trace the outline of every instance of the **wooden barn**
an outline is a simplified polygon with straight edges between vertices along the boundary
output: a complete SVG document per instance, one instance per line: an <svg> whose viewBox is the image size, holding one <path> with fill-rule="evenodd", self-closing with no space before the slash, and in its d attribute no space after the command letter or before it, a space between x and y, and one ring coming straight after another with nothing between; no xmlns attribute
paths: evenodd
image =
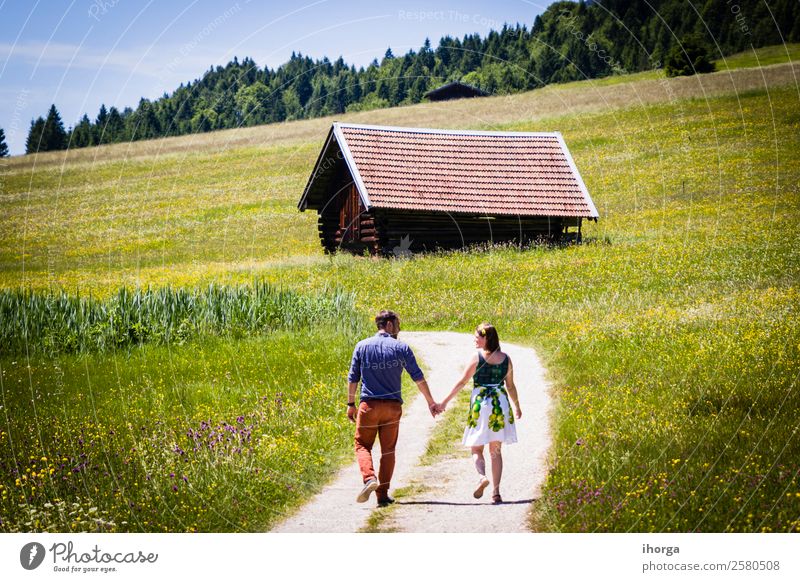
<svg viewBox="0 0 800 582"><path fill-rule="evenodd" d="M430 101L444 101L457 99L488 96L488 93L476 87L458 81L449 83L427 92L422 96Z"/></svg>
<svg viewBox="0 0 800 582"><path fill-rule="evenodd" d="M298 205L300 210L317 210L319 235L325 251L334 252L340 249L360 254L396 255L425 250L460 248L471 244L504 242L525 243L538 240L579 239L583 219L597 220L598 214L585 185L560 134L426 129L333 123Z"/></svg>

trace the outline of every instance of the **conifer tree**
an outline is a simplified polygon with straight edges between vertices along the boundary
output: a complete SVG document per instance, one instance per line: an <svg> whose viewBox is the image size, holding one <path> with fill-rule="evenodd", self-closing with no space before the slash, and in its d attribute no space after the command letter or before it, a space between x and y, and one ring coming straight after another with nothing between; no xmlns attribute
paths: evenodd
<svg viewBox="0 0 800 582"><path fill-rule="evenodd" d="M104 135L104 143L114 143L122 141L125 139L124 131L125 127L124 121L117 108L112 106L109 111L107 126Z"/></svg>
<svg viewBox="0 0 800 582"><path fill-rule="evenodd" d="M9 156L9 150L5 140L4 130L0 127L0 158L7 157Z"/></svg>
<svg viewBox="0 0 800 582"><path fill-rule="evenodd" d="M44 128L42 132L41 145L38 151L49 151L65 149L67 144L67 133L62 122L61 117L54 104L52 104L44 124Z"/></svg>
<svg viewBox="0 0 800 582"><path fill-rule="evenodd" d="M40 117L35 120L31 120L31 124L26 141L26 154L35 153L39 151L44 151L42 148L42 139L45 123L44 118Z"/></svg>
<svg viewBox="0 0 800 582"><path fill-rule="evenodd" d="M712 72L716 67L709 57L709 50L698 35L688 35L673 45L666 57L665 62L665 72L668 77L683 76L689 76L698 73L703 73Z"/></svg>
<svg viewBox="0 0 800 582"><path fill-rule="evenodd" d="M108 143L110 140L107 133L108 113L104 104L102 104L95 122L93 130L95 138L95 143Z"/></svg>
<svg viewBox="0 0 800 582"><path fill-rule="evenodd" d="M96 144L94 130L90 121L88 115L84 114L80 121L73 130L69 142L71 147L78 147L78 148L91 146Z"/></svg>

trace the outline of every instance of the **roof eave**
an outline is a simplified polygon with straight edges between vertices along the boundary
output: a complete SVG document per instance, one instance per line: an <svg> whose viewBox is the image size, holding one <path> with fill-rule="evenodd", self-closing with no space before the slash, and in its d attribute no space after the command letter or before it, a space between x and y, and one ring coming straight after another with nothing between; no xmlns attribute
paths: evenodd
<svg viewBox="0 0 800 582"><path fill-rule="evenodd" d="M586 186L570 152L560 132L554 132L561 146L569 165L590 208L591 214L590 216L584 218L594 219L595 221L599 218L599 214L595 206Z"/></svg>
<svg viewBox="0 0 800 582"><path fill-rule="evenodd" d="M372 208L378 208L386 210L391 210L407 212L434 212L446 214L459 214L479 216L514 216L530 218L554 218L552 217L564 218L597 219L592 215L588 215L584 213L568 213L563 212L555 213L540 212L534 213L528 213L518 210L510 210L506 211L494 210L487 210L482 212L472 209L468 210L452 209L443 209L419 207L409 208L402 206L389 203L373 203Z"/></svg>
<svg viewBox="0 0 800 582"><path fill-rule="evenodd" d="M307 206L307 198L312 185L318 174L318 170L321 164L324 155L327 150L333 135L333 127L331 127L322 149L319 154L316 162L312 171L300 200L298 203L298 208L301 212L306 210Z"/></svg>
<svg viewBox="0 0 800 582"><path fill-rule="evenodd" d="M346 139L341 129L341 124L334 121L332 130L343 153L344 158L362 201L366 210L370 210L371 205L367 190L359 171L356 163L353 157Z"/></svg>
<svg viewBox="0 0 800 582"><path fill-rule="evenodd" d="M559 135L558 132L530 132L508 131L475 130L453 129L424 128L420 127L392 126L387 126L367 124L343 123L335 122L334 126L349 128L382 131L391 131L446 135L482 136L497 137L551 137Z"/></svg>

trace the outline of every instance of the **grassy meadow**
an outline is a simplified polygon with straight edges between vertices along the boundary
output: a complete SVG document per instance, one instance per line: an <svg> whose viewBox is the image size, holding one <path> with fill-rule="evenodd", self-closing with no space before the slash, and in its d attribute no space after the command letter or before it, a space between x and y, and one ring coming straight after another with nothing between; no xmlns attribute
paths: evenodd
<svg viewBox="0 0 800 582"><path fill-rule="evenodd" d="M325 481L328 474L342 463L352 429L341 418L341 363L350 356L353 342L366 333L349 295L334 292L305 296L273 289L255 282L251 287L217 288L185 296L166 288L157 293L120 294L104 301L81 300L82 306L70 311L61 305L62 296L33 293L24 297L32 333L22 342L7 332L3 338L4 356L0 362L3 419L0 494L0 530L9 531L262 531ZM65 322L48 320L53 304L69 315ZM4 296L0 306L5 318L15 297ZM251 308L244 315L234 304Z"/></svg>
<svg viewBox="0 0 800 582"><path fill-rule="evenodd" d="M405 329L470 330L479 320L493 321L503 338L535 347L546 362L555 399L554 442L544 494L531 513L531 527L543 531L794 531L800 528L800 398L796 385L800 368L800 244L800 94L793 65L775 64L763 69L736 69L690 79L644 79L611 85L587 80L513 96L424 105L341 116L351 122L562 132L602 218L584 228L584 245L561 247L492 247L390 260L322 255L313 215L295 209L331 119L12 159L4 169L0 223L0 286L11 291L25 287L43 296L55 289L111 303L121 286L200 289L211 283L230 286L264 281L299 298L353 293L346 326L330 321L229 334L203 328L180 343L138 342L107 352L58 353L1 345L0 531L247 531L263 529L321 485L351 452L351 430L341 407L350 352L372 312L387 306L401 313ZM437 439L435 453L446 449L447 436ZM450 387L432 386L437 397Z"/></svg>
<svg viewBox="0 0 800 582"><path fill-rule="evenodd" d="M754 50L743 51L715 61L717 70L762 67L792 61L800 60L800 44L794 43L764 47Z"/></svg>

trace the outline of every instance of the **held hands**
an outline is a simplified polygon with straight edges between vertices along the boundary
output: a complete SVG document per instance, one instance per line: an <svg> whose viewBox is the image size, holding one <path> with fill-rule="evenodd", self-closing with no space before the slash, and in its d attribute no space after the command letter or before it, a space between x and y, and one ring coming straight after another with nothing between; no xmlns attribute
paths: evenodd
<svg viewBox="0 0 800 582"><path fill-rule="evenodd" d="M446 403L439 403L433 402L429 404L429 409L433 418L445 411Z"/></svg>

